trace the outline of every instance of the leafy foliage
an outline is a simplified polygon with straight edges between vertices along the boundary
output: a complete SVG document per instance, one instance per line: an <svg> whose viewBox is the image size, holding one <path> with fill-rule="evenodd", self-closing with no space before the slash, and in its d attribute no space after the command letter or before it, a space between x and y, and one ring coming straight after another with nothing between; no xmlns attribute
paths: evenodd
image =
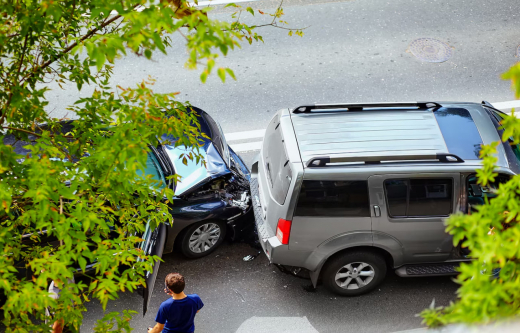
<svg viewBox="0 0 520 333"><path fill-rule="evenodd" d="M455 245L462 241L462 245L470 250L473 261L460 266L460 273L455 281L460 284L457 301L446 307L436 307L432 304L431 308L422 312L423 322L432 327L455 323L487 323L503 319L518 318L520 313L520 175L515 175L508 181L500 185L496 193L496 197L482 205L476 211L469 215L458 214L449 218L447 224L447 231L453 235L453 241ZM499 143L496 142L482 148L483 166L477 173L479 184L485 186L495 181L498 174L495 166L497 162L496 154ZM503 129L502 140L514 146L520 144L520 120L514 116L505 116L501 123ZM516 97L520 98L520 62L503 75L504 79L511 80ZM491 275L498 275L495 279Z"/></svg>
<svg viewBox="0 0 520 333"><path fill-rule="evenodd" d="M150 145L157 145L157 138L166 133L178 139L175 144L194 148L186 155L199 161L202 155L198 153L200 130L189 104L175 100L176 93L158 94L152 91L153 81L147 80L134 87L118 87L117 92L110 88L112 69L119 57L131 53L151 59L155 52L168 53L171 33L184 36L189 57L185 66L191 69L202 66L201 81L205 81L215 68L218 57L225 56L245 39L250 43L263 40L254 30L260 26L249 26L240 21L241 12L255 14L252 10L238 6L232 23L211 20L208 15L209 8L196 9L183 0L40 0L10 1L2 0L0 8L0 141L0 162L0 289L8 298L3 307L7 332L48 331L44 311L48 307L60 319L79 328L84 310L84 302L97 298L105 308L108 301L116 298L119 291L133 291L144 282L145 274L159 258L148 255L138 248L147 222L153 228L172 219L166 206L174 194L167 180L156 181L143 173ZM61 85L73 83L80 90L87 85L96 87L92 96L81 99L67 109L75 114L73 125L66 119L57 119L46 114L48 84L51 80ZM96 331L131 331L128 322L132 312L109 314L99 322ZM89 279L68 283L78 267L85 271L87 265L93 265L94 271L88 274ZM51 299L47 290L50 280L63 288L59 300ZM231 68L217 68L217 74L224 81L227 76L236 79ZM283 13L280 6L273 15L273 23L261 26L276 26ZM28 273L21 280L18 274L26 269Z"/></svg>

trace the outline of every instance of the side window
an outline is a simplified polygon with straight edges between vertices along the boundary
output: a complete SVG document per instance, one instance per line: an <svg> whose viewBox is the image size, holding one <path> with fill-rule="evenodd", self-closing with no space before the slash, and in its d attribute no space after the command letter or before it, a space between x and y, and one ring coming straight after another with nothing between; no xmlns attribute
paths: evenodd
<svg viewBox="0 0 520 333"><path fill-rule="evenodd" d="M494 182L490 183L486 186L478 185L478 180L476 174L468 175L467 182L468 208L468 212L470 213L476 209L476 207L484 204L486 200L492 200L497 196L496 191L501 184L505 183L510 180L511 176L504 174L500 174L496 177Z"/></svg>
<svg viewBox="0 0 520 333"><path fill-rule="evenodd" d="M384 184L386 195L388 211L391 217L412 217L435 216L447 216L452 212L453 192L453 179L435 179L397 179L386 180Z"/></svg>
<svg viewBox="0 0 520 333"><path fill-rule="evenodd" d="M304 180L302 185L294 216L312 216L335 217L370 217L368 189L367 181L320 181Z"/></svg>

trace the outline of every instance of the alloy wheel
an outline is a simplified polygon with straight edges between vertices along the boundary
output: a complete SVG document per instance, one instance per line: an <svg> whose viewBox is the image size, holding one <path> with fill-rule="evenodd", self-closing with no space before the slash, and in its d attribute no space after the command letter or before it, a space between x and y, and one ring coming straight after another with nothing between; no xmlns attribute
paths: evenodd
<svg viewBox="0 0 520 333"><path fill-rule="evenodd" d="M215 223L206 223L197 228L191 235L189 239L189 249L194 253L200 253L205 252L211 249L218 241L221 235L221 230L219 225Z"/></svg>
<svg viewBox="0 0 520 333"><path fill-rule="evenodd" d="M348 290L358 289L368 285L373 279L375 275L375 271L373 267L369 264L362 262L355 262L346 265L340 268L337 272L335 276L335 281L338 286L344 289L350 289Z"/></svg>

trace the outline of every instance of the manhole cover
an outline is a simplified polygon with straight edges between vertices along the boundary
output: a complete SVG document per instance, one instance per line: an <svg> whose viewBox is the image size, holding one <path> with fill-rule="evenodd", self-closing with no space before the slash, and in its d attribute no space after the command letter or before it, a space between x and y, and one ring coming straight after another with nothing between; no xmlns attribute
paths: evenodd
<svg viewBox="0 0 520 333"><path fill-rule="evenodd" d="M409 49L412 54L420 60L426 62L435 62L433 63L443 62L447 61L452 55L452 51L451 47L447 44L439 40L431 38L420 38L415 40L410 44Z"/></svg>

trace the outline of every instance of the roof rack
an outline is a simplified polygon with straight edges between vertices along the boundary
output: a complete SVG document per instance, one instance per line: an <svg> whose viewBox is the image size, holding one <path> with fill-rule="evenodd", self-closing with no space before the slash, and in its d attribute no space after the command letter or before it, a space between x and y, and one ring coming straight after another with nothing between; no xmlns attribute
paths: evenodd
<svg viewBox="0 0 520 333"><path fill-rule="evenodd" d="M444 163L462 163L465 161L458 156L453 154L437 153L439 154L410 155L400 155L370 156L340 156L334 157L324 156L314 157L309 160L306 165L308 167L325 167L329 163L356 162L363 162L366 164L378 164L382 161L406 161L429 160L437 160Z"/></svg>
<svg viewBox="0 0 520 333"><path fill-rule="evenodd" d="M437 108L443 107L440 103L432 102L401 102L399 103L355 103L345 104L341 103L335 104L322 104L306 105L300 106L294 109L291 113L308 113L314 110L329 110L346 109L346 111L361 111L367 108L387 108L410 107L416 107L420 109Z"/></svg>
<svg viewBox="0 0 520 333"><path fill-rule="evenodd" d="M491 108L498 111L502 112L504 112L498 109L489 102L487 101L482 101L481 105L485 106L489 108Z"/></svg>

